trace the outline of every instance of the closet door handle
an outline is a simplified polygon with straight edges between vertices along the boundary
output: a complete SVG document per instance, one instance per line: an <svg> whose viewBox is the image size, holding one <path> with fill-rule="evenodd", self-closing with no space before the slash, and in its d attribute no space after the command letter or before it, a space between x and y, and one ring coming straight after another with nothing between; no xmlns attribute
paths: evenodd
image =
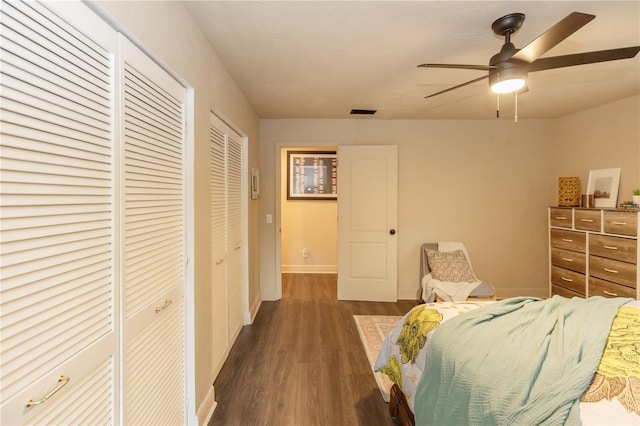
<svg viewBox="0 0 640 426"><path fill-rule="evenodd" d="M155 309L155 312L156 314L168 308L168 307L172 302L172 300L170 299L165 299L165 300L164 304L160 307L156 307Z"/></svg>
<svg viewBox="0 0 640 426"><path fill-rule="evenodd" d="M70 380L70 378L61 375L58 379L58 385L48 394L41 399L37 401L30 400L26 402L26 407L28 408L39 405L45 402L64 387Z"/></svg>
<svg viewBox="0 0 640 426"><path fill-rule="evenodd" d="M391 234L389 235L393 235L397 232L396 231L395 229L390 229L389 233Z"/></svg>

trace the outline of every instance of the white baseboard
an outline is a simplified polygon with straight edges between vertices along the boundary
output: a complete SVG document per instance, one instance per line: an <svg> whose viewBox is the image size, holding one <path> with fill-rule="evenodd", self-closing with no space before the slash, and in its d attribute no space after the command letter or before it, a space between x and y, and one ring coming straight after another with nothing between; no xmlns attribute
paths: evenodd
<svg viewBox="0 0 640 426"><path fill-rule="evenodd" d="M250 308L250 313L249 311L250 316L249 321L247 324L252 324L260 308L262 302L262 298L257 298L254 302Z"/></svg>
<svg viewBox="0 0 640 426"><path fill-rule="evenodd" d="M217 402L215 400L215 391L213 385L212 385L204 400L198 409L196 414L198 419L199 426L204 426L208 425L212 418L215 410L217 406ZM206 413L206 415L202 414Z"/></svg>
<svg viewBox="0 0 640 426"><path fill-rule="evenodd" d="M282 265L281 269L282 273L306 273L310 274L315 273L337 273L337 265Z"/></svg>
<svg viewBox="0 0 640 426"><path fill-rule="evenodd" d="M419 295L418 296L419 289L417 288L398 288L398 296L397 296L399 300L414 300L417 302Z"/></svg>

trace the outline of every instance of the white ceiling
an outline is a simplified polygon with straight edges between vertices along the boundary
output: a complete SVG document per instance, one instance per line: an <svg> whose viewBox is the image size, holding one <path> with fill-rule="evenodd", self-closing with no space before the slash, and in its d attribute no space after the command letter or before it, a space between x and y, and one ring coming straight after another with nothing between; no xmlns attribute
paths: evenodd
<svg viewBox="0 0 640 426"><path fill-rule="evenodd" d="M482 119L495 117L497 98L490 91L486 80L428 99L424 96L484 75L482 71L416 68L422 63L488 64L489 58L500 50L503 39L493 34L490 26L494 20L509 13L522 12L527 16L524 25L511 39L517 48L523 47L572 11L594 14L596 18L547 53L544 57L640 45L640 1L254 1L188 1L187 6L260 118L350 118L351 108L379 110L373 118L394 119ZM640 53L636 58L532 73L528 77L529 92L517 97L519 118L555 118L640 93ZM513 95L501 95L500 100L501 117L514 117Z"/></svg>

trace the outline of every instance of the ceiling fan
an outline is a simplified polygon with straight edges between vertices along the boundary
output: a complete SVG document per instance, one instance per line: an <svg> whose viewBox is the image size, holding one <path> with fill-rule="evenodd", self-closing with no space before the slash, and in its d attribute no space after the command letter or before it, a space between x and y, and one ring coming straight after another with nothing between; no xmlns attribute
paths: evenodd
<svg viewBox="0 0 640 426"><path fill-rule="evenodd" d="M512 13L504 16L494 21L491 27L495 34L504 37L504 43L500 51L489 60L489 65L428 64L422 64L417 67L434 68L466 69L488 71L486 75L424 97L429 98L487 79L494 93L525 92L527 74L532 72L609 61L632 58L640 51L640 46L629 47L550 57L541 58L541 56L595 18L595 15L573 12L521 49L517 49L511 42L511 37L523 24L526 16L522 13Z"/></svg>

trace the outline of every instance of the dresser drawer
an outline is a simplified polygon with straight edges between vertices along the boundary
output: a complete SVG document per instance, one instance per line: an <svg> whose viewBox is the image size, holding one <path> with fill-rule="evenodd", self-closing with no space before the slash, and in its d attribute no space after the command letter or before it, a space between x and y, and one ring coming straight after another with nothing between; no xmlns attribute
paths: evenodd
<svg viewBox="0 0 640 426"><path fill-rule="evenodd" d="M590 275L630 287L635 289L636 285L636 265L593 255L589 255L589 267Z"/></svg>
<svg viewBox="0 0 640 426"><path fill-rule="evenodd" d="M567 228L573 228L572 213L572 209L550 208L549 212L550 216L550 224L551 226Z"/></svg>
<svg viewBox="0 0 640 426"><path fill-rule="evenodd" d="M557 229L551 229L551 246L574 251L585 252L586 246L586 233L580 232Z"/></svg>
<svg viewBox="0 0 640 426"><path fill-rule="evenodd" d="M582 273L586 273L586 254L562 249L551 247L551 257L552 265L560 266L560 267Z"/></svg>
<svg viewBox="0 0 640 426"><path fill-rule="evenodd" d="M589 210L575 209L575 228L577 229L601 232L601 210Z"/></svg>
<svg viewBox="0 0 640 426"><path fill-rule="evenodd" d="M636 298L636 290L625 286L593 277L589 277L589 289L588 293L590 297L594 296L613 297L627 297Z"/></svg>
<svg viewBox="0 0 640 426"><path fill-rule="evenodd" d="M635 264L637 260L637 241L633 239L591 234L589 237L589 253L597 256L609 258Z"/></svg>
<svg viewBox="0 0 640 426"><path fill-rule="evenodd" d="M586 281L585 275L556 266L552 266L551 273L551 279L552 283L572 290L577 293L583 296L585 295Z"/></svg>
<svg viewBox="0 0 640 426"><path fill-rule="evenodd" d="M583 298L586 297L582 294L580 294L570 290L563 287L558 286L554 284L552 287L551 295L557 295L568 298L577 297L581 297Z"/></svg>
<svg viewBox="0 0 640 426"><path fill-rule="evenodd" d="M637 236L637 213L633 212L610 212L604 211L604 232L622 235Z"/></svg>

